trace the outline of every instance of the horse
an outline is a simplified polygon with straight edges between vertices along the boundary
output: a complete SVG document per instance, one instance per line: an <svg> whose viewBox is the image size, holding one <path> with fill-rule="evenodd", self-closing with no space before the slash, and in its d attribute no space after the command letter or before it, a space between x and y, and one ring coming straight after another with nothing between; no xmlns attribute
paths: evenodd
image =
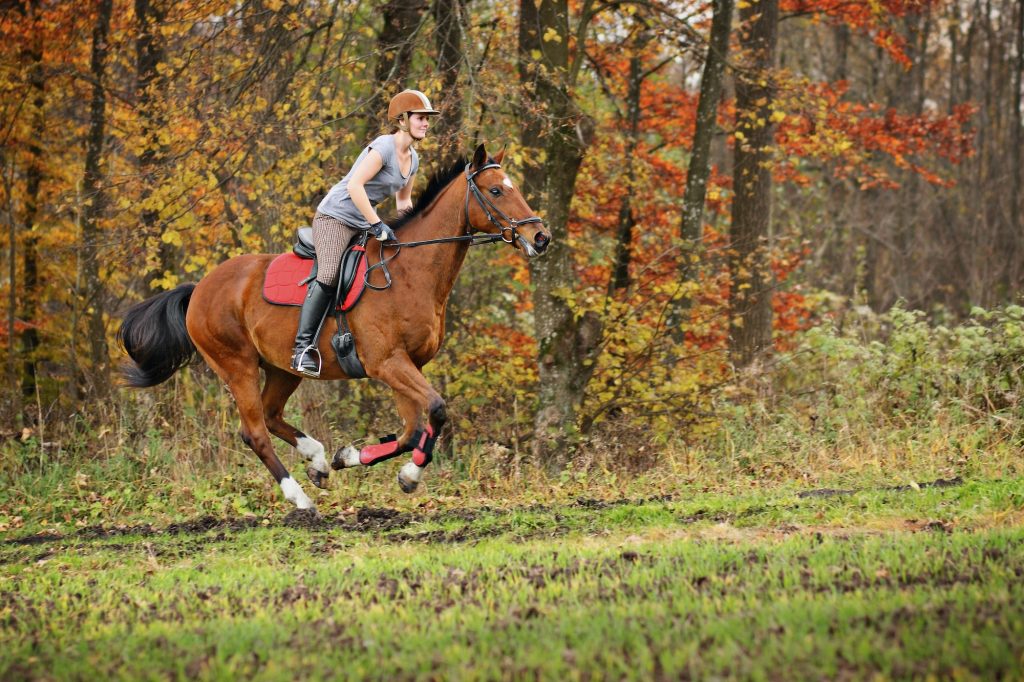
<svg viewBox="0 0 1024 682"><path fill-rule="evenodd" d="M386 286L367 288L358 305L348 312L347 321L366 375L389 386L404 427L399 435L358 451L352 445L338 450L330 463L334 469L373 464L412 451L412 459L401 468L397 479L405 493L415 490L431 457L433 445L447 419L446 403L420 371L442 347L448 299L471 243L505 242L530 259L542 254L550 242L550 234L501 167L504 150L491 159L481 143L468 164L461 162L434 177L411 210L391 223L402 241L381 243L378 255L367 249L369 273L389 273ZM158 385L200 356L229 389L241 417L239 434L272 474L286 499L301 510L316 507L275 454L271 434L290 444L308 463L306 474L317 488L324 488L330 472L323 444L284 420L284 406L304 378L289 366L300 311L266 302L261 293L264 276L275 254L246 254L224 261L198 282L183 284L136 304L125 313L116 337L128 356L120 372L129 387L142 388ZM332 357L331 337L339 325L329 315L317 343L322 358ZM318 381L351 379L336 362L324 362ZM260 369L266 378L260 389Z"/></svg>

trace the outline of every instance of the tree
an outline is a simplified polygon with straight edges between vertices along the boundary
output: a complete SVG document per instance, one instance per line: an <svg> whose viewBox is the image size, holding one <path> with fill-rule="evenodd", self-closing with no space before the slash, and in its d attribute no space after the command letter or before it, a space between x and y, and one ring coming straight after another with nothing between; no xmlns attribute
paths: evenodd
<svg viewBox="0 0 1024 682"><path fill-rule="evenodd" d="M773 140L771 71L774 61L778 21L778 0L753 0L740 9L740 45L745 54L744 70L736 76L736 126L734 146L732 224L730 234L732 288L730 299L730 353L735 366L745 366L771 346L772 330L771 292L772 277L767 258L767 243L771 221L772 147Z"/></svg>
<svg viewBox="0 0 1024 682"><path fill-rule="evenodd" d="M138 30L136 41L136 74L135 93L136 105L142 127L140 132L145 146L138 159L138 169L142 185L140 202L143 206L140 217L144 233L152 240L157 252L156 276L150 278L147 287L151 295L159 292L162 288L161 281L172 266L173 249L171 244L159 238L159 212L152 207L146 205L160 172L166 148L159 141L159 132L166 124L160 108L164 101L163 84L158 69L165 56L164 40L161 30L166 12L160 0L135 0L135 11Z"/></svg>
<svg viewBox="0 0 1024 682"><path fill-rule="evenodd" d="M556 469L565 465L576 433L575 416L591 373L601 323L594 315L577 318L565 296L573 287L573 264L568 231L569 212L577 175L593 129L574 99L573 88L581 63L574 50L582 50L582 37L593 11L591 0L585 1L574 37L570 30L569 0L523 0L520 4L519 43L519 71L526 108L521 140L532 161L526 171L523 187L529 201L543 208L553 241L544 257L531 262L535 334L538 346L539 383L533 445L534 456Z"/></svg>
<svg viewBox="0 0 1024 682"><path fill-rule="evenodd" d="M103 397L109 390L109 360L105 321L105 288L101 276L97 250L101 235L98 223L104 207L103 172L102 168L106 125L106 91L104 82L109 44L109 34L113 0L99 0L92 36L92 50L90 64L90 72L93 83L89 117L89 129L86 141L85 166L82 182L81 233L80 257L84 283L79 297L87 318L89 354L88 387L97 396Z"/></svg>
<svg viewBox="0 0 1024 682"><path fill-rule="evenodd" d="M714 0L711 30L701 79L695 130L690 152L690 158L684 195L680 235L685 242L692 245L700 243L702 233L704 210L708 179L711 170L710 155L711 144L717 129L718 110L721 97L731 31L733 0Z"/></svg>
<svg viewBox="0 0 1024 682"><path fill-rule="evenodd" d="M40 342L38 327L38 309L40 298L37 227L40 204L40 189L43 179L45 164L41 143L44 134L45 80L43 69L43 33L38 27L39 2L35 0L18 7L31 30L31 37L23 50L29 87L30 137L27 147L28 154L25 181L22 253L21 319L24 324L21 340L22 369L21 378L21 394L26 406L33 403L37 388L36 352ZM16 241L12 234L11 245L11 262L13 271ZM30 408L24 411L24 421L30 424L40 416L29 417ZM16 277L12 274L12 298L18 289L14 284Z"/></svg>
<svg viewBox="0 0 1024 682"><path fill-rule="evenodd" d="M437 69L440 75L440 91L435 99L435 106L444 114L434 127L432 135L437 141L439 149L439 168L449 167L452 159L460 155L463 112L463 99L458 80L463 62L462 34L466 9L464 0L432 0L432 11L435 22L435 43L437 55Z"/></svg>

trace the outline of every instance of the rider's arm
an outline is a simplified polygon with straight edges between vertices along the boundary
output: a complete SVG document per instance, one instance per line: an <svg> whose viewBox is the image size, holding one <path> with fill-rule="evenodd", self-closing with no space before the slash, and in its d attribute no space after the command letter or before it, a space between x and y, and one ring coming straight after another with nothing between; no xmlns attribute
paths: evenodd
<svg viewBox="0 0 1024 682"><path fill-rule="evenodd" d="M396 204L398 212L405 212L412 208L412 190L415 178L415 174L412 174L407 182L396 194Z"/></svg>
<svg viewBox="0 0 1024 682"><path fill-rule="evenodd" d="M366 193L364 185L378 173L383 167L383 160L379 152L371 148L368 153L353 171L347 185L348 191L353 203L370 225L377 224L380 220Z"/></svg>

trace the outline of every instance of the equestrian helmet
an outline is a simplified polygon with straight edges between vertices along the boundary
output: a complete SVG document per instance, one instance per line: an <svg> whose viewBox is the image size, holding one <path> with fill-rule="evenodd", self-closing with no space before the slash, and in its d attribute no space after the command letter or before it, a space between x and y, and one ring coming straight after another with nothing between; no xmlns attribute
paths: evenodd
<svg viewBox="0 0 1024 682"><path fill-rule="evenodd" d="M433 109L429 100L423 93L417 90L407 89L394 96L391 100L388 109L388 119L397 119L406 113L419 113L431 115L440 115L439 111Z"/></svg>

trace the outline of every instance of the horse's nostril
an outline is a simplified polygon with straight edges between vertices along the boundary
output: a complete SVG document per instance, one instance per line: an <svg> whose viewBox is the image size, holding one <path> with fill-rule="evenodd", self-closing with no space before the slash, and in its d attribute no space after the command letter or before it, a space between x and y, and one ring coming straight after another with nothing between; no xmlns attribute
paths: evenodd
<svg viewBox="0 0 1024 682"><path fill-rule="evenodd" d="M535 245L538 251L544 251L547 247L550 241L550 237L542 232L538 232L534 240Z"/></svg>

